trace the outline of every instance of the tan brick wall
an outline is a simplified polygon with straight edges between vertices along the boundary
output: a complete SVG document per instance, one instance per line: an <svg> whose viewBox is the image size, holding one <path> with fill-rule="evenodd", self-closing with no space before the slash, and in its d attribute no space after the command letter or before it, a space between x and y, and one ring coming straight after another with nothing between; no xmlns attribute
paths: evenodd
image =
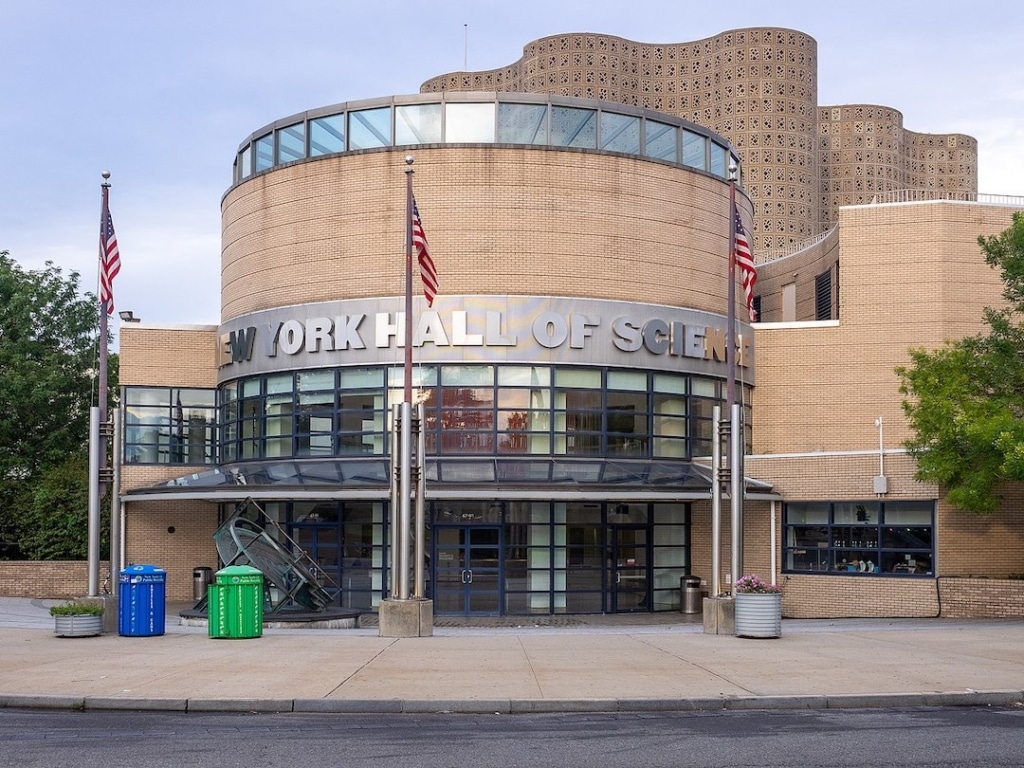
<svg viewBox="0 0 1024 768"><path fill-rule="evenodd" d="M759 317L760 322L803 321L812 321L816 319L816 277L826 271L834 272L833 266L839 259L840 240L838 227L834 227L824 238L808 247L783 258L775 259L766 263L759 259L756 292L761 298L761 313ZM783 299L784 288L789 285L795 286L795 316L787 319L784 314ZM833 289L831 319L838 314L836 279L834 273L830 279Z"/></svg>
<svg viewBox="0 0 1024 768"><path fill-rule="evenodd" d="M1024 487L1020 484L1006 484L1001 490L1003 501L1002 507L996 513L980 515L955 509L945 503L939 504L938 555L939 573L945 576L1003 578L1011 574L1024 574Z"/></svg>
<svg viewBox="0 0 1024 768"><path fill-rule="evenodd" d="M195 567L205 566L215 570L218 566L217 552L212 536L217 527L217 507L213 504L200 502L151 501L127 505L124 536L126 541L125 564L152 564L167 571L166 593L168 602L187 602L192 599L193 589L192 572Z"/></svg>
<svg viewBox="0 0 1024 768"><path fill-rule="evenodd" d="M415 194L441 282L440 295L499 293L632 300L720 312L725 301L728 242L728 184L718 178L641 159L558 149L454 146L416 148ZM222 319L226 320L265 308L339 299L402 295L404 288L405 149L375 151L322 158L285 167L250 179L231 190L223 201Z"/></svg>
<svg viewBox="0 0 1024 768"><path fill-rule="evenodd" d="M15 597L55 599L72 599L85 596L88 592L89 581L88 562L84 561L0 561L0 596ZM102 561L99 569L101 589L111 570L108 562ZM111 592L116 592L118 586L114 584L111 588Z"/></svg>
<svg viewBox="0 0 1024 768"><path fill-rule="evenodd" d="M1024 618L1024 580L975 579L949 578L939 578L939 587L942 609L942 616L949 618Z"/></svg>
<svg viewBox="0 0 1024 768"><path fill-rule="evenodd" d="M149 564L166 570L166 598L168 602L190 602L193 594L192 575L194 567L205 566L215 570L218 566L217 553L212 537L217 525L217 508L213 504L148 502L144 504L129 505L125 525L126 549L124 566L135 564ZM0 596L71 599L85 595L88 590L88 565L86 561L0 561ZM109 574L110 564L104 561L100 568L101 587ZM109 586L111 593L117 593L117 583Z"/></svg>
<svg viewBox="0 0 1024 768"><path fill-rule="evenodd" d="M826 578L796 574L788 574L783 577L783 615L788 618L880 618L891 617L914 618L937 617L939 613L938 587L935 579L891 579L832 576Z"/></svg>
<svg viewBox="0 0 1024 768"><path fill-rule="evenodd" d="M1011 225L1013 208L944 202L850 207L840 211L840 317L838 325L792 326L771 323L757 326L757 386L754 392L754 456L746 458L747 475L770 481L786 501L874 499L872 478L880 473L879 432L874 419L882 417L885 454L881 458L888 484L887 499L940 499L942 489L914 480L916 465L901 449L909 435L894 367L908 362L910 347L936 348L946 341L982 331L982 308L1002 305L1000 275L986 265L977 243L978 234L997 234ZM932 616L939 612L940 587L951 594L942 598L943 615L1001 615L966 594L980 582L985 588L1011 573L1024 571L1021 553L1024 548L1024 490L1017 486L1004 489L1005 505L996 515L978 516L937 504L937 579L868 579L856 577L785 575L784 613L791 617L888 616ZM806 253L763 266L763 287L773 292L792 273L823 271L835 258L834 249L823 246L817 267ZM987 577L994 581L969 580L970 588L949 577ZM1010 616L1022 601L1006 598ZM1011 597L1020 586L1010 582Z"/></svg>
<svg viewBox="0 0 1024 768"><path fill-rule="evenodd" d="M883 418L886 447L900 446L908 437L895 367L908 363L910 347L938 348L944 341L980 332L983 307L1002 305L999 274L985 264L976 237L999 233L1011 225L1013 208L965 203L933 202L843 208L840 224L840 324L800 327L766 324L756 327L757 386L754 392L754 454L878 449L877 417ZM768 287L777 286L783 265L776 261L766 267ZM826 270L834 257L833 252L823 248L819 267L808 265L811 272Z"/></svg>
<svg viewBox="0 0 1024 768"><path fill-rule="evenodd" d="M119 376L121 386L211 387L217 386L216 350L217 328L209 326L170 327L140 323L125 323L121 325L119 350L120 362Z"/></svg>

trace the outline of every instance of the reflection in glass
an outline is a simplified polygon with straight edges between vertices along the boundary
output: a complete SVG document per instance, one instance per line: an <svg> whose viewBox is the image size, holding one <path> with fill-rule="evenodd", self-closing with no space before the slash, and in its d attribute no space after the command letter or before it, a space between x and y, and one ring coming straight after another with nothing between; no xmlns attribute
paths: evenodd
<svg viewBox="0 0 1024 768"><path fill-rule="evenodd" d="M717 389L716 381L683 375L649 374L632 370L518 365L509 367L469 364L413 367L413 401L424 404L425 432L428 453L508 455L610 455L632 457L657 457L681 460L709 454L713 428L710 416ZM338 455L383 455L387 450L392 404L403 401L403 368L402 367L319 369L250 377L227 383L222 390L221 432L223 460L243 458L327 455L331 445ZM185 408L193 404L215 410L212 390L165 388L157 392L125 391L127 406L155 405L168 414L179 395ZM684 395L689 390L709 396Z"/></svg>
<svg viewBox="0 0 1024 768"><path fill-rule="evenodd" d="M497 142L504 143L538 145L547 145L547 105L511 104L499 103L498 111Z"/></svg>
<svg viewBox="0 0 1024 768"><path fill-rule="evenodd" d="M646 156L673 162L677 162L677 128L673 126L648 119L645 124L645 141L644 152Z"/></svg>
<svg viewBox="0 0 1024 768"><path fill-rule="evenodd" d="M258 139L255 144L255 168L256 172L266 170L272 167L274 159L273 150L273 137L271 133Z"/></svg>
<svg viewBox="0 0 1024 768"><path fill-rule="evenodd" d="M320 156L344 151L344 115L334 115L312 120L310 124L310 156Z"/></svg>
<svg viewBox="0 0 1024 768"><path fill-rule="evenodd" d="M242 150L240 160L240 177L243 179L247 178L253 173L252 162L252 149L250 144Z"/></svg>
<svg viewBox="0 0 1024 768"><path fill-rule="evenodd" d="M933 535L933 502L913 501L909 502L847 501L841 502L796 502L785 505L784 570L805 572L822 571L849 574L930 575L932 571ZM891 522L912 516L918 524L900 525Z"/></svg>
<svg viewBox="0 0 1024 768"><path fill-rule="evenodd" d="M596 148L596 111L577 108L552 106L551 111L551 145L567 147Z"/></svg>
<svg viewBox="0 0 1024 768"><path fill-rule="evenodd" d="M458 103L448 103L445 107L445 142L450 143L492 143L495 139L495 105L491 103L468 104Z"/></svg>
<svg viewBox="0 0 1024 768"><path fill-rule="evenodd" d="M277 132L278 140L278 163L285 163L305 158L305 123L298 123L281 129Z"/></svg>
<svg viewBox="0 0 1024 768"><path fill-rule="evenodd" d="M688 166L703 170L707 170L707 138L685 130L683 132L683 163Z"/></svg>
<svg viewBox="0 0 1024 768"><path fill-rule="evenodd" d="M403 145L434 143L440 143L442 139L441 124L441 104L426 104L424 105L412 105L396 107L395 133L395 145Z"/></svg>
<svg viewBox="0 0 1024 768"><path fill-rule="evenodd" d="M391 146L391 109L386 107L349 112L349 149L354 150Z"/></svg>
<svg viewBox="0 0 1024 768"><path fill-rule="evenodd" d="M600 119L601 134L600 149L633 154L639 154L640 146L640 118L606 112L602 112Z"/></svg>
<svg viewBox="0 0 1024 768"><path fill-rule="evenodd" d="M727 170L727 152L725 148L712 142L711 145L711 160L710 171L714 174L725 178Z"/></svg>

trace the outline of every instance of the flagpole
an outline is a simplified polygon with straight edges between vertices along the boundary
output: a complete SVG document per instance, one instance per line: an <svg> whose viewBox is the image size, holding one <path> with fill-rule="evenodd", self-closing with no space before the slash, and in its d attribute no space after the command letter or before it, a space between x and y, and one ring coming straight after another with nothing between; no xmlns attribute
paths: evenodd
<svg viewBox="0 0 1024 768"><path fill-rule="evenodd" d="M413 250L417 248L422 272L425 263L432 267L417 216L412 184L414 157L406 155L406 230L404 320L404 378L403 403L393 405L391 457L391 535L392 547L390 596L379 604L379 633L381 637L424 637L433 635L433 600L424 599L424 548L425 534L424 463L423 406L419 406L415 420L412 411L412 374L413 323L412 274ZM429 304L436 289L436 276L433 269L428 269L431 279L429 291L424 290ZM413 493L416 499L415 553L413 552L412 507ZM414 569L415 593L410 595L410 578Z"/></svg>
<svg viewBox="0 0 1024 768"><path fill-rule="evenodd" d="M105 485L102 481L107 465L107 442L100 436L105 434L104 427L107 421L108 377L108 305L110 298L104 298L104 267L106 256L106 224L109 214L110 171L104 171L100 174L104 180L101 184L101 210L98 252L98 274L100 286L98 293L98 370L97 405L95 411L95 424L90 426L90 463L87 556L87 596L96 597L99 593L99 582L101 539L101 523L100 500L105 492Z"/></svg>
<svg viewBox="0 0 1024 768"><path fill-rule="evenodd" d="M413 241L413 197L412 176L414 172L412 166L414 159L412 155L407 155L405 161L408 167L405 172L407 177L406 192L406 242L405 265L405 305L404 388L404 402L412 403L412 349L413 345L412 332L413 327L412 314L412 263Z"/></svg>
<svg viewBox="0 0 1024 768"><path fill-rule="evenodd" d="M113 298L103 298L101 288L99 306L99 366L98 403L100 420L101 424L106 423L107 417L108 383L108 321L109 309L108 304ZM109 192L111 185L108 180L110 176L110 171L103 171L101 175L105 181L101 184L102 197L100 227L99 258L100 281L103 280L102 273L106 255L106 244L104 234L109 213ZM101 462L101 471L105 465L105 455Z"/></svg>
<svg viewBox="0 0 1024 768"><path fill-rule="evenodd" d="M407 154L406 159L406 228L404 341L404 392L401 410L401 441L399 490L401 495L399 506L398 530L395 537L397 545L394 561L398 572L397 576L398 594L392 596L405 601L410 598L409 570L411 529L412 462L413 458L412 431L412 361L413 339L412 261L413 241L413 206L412 169L413 157Z"/></svg>
<svg viewBox="0 0 1024 768"><path fill-rule="evenodd" d="M732 161L729 167L729 212L728 279L727 320L726 339L727 381L726 406L726 418L730 418L732 406L735 401L736 372L735 367L736 348L735 339L736 260L735 255L735 239L736 235L735 222L736 200L735 190L737 168Z"/></svg>
<svg viewBox="0 0 1024 768"><path fill-rule="evenodd" d="M741 577L742 563L742 498L744 482L741 454L743 444L741 423L736 408L736 322L735 311L736 289L736 255L737 217L736 198L737 166L731 159L729 167L729 215L728 298L726 343L727 377L726 409L724 418L729 420L729 440L727 450L730 485L730 516L731 550L730 573L731 577L730 592L735 597L735 583Z"/></svg>

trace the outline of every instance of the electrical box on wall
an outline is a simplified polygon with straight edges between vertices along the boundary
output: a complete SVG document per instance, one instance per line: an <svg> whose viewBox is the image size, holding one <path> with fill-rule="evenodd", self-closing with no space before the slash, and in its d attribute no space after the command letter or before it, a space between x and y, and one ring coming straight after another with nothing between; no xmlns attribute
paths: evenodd
<svg viewBox="0 0 1024 768"><path fill-rule="evenodd" d="M885 494L888 492L887 483L887 476L881 475L873 478L873 486L875 494Z"/></svg>

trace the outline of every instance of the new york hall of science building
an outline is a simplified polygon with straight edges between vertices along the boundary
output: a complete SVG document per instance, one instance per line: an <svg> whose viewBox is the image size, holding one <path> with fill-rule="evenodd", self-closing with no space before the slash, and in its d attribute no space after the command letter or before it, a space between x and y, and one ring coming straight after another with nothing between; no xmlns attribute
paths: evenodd
<svg viewBox="0 0 1024 768"><path fill-rule="evenodd" d="M725 338L730 250L730 166L736 166L735 198L757 262L756 322L748 322L742 287L736 290L736 397L744 414L743 570L784 585L783 614L790 617L1020 616L1024 533L1021 488L1006 487L1001 510L981 517L945 504L942 488L915 480L896 367L909 362L908 350L983 332L982 309L1003 303L1000 276L985 263L976 238L1007 230L1024 199L977 193L977 141L968 135L909 131L896 108L871 104L819 105L816 40L791 29L747 27L688 42L654 44L591 33L554 35L525 44L521 59L492 71L443 74L423 82L418 94L335 104L275 120L240 142L222 204L220 325L122 324L119 334L123 433L121 483L124 563L152 563L167 570L167 600L190 600L195 567L220 568L213 534L236 511L253 504L320 567L339 605L374 612L389 594L391 406L403 400L406 155L413 155L415 198L441 284L430 308L415 275L413 400L424 405L427 582L437 615L537 615L679 610L683 575L712 584L712 410L726 401ZM730 585L730 517L725 503L719 581Z"/></svg>

